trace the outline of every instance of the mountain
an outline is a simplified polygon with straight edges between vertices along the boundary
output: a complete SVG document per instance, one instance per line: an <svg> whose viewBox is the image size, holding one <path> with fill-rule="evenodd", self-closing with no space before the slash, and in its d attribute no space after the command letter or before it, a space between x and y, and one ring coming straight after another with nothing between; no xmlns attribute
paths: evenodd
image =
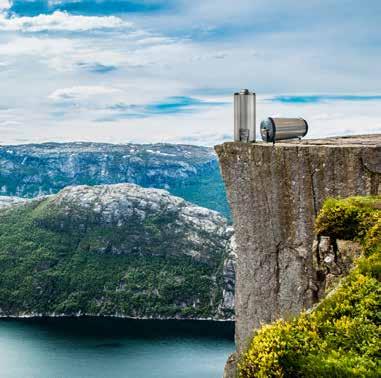
<svg viewBox="0 0 381 378"><path fill-rule="evenodd" d="M67 186L74 185L91 185L125 183L134 183L144 187L164 188L174 195L182 197L191 202L220 212L229 218L230 213L226 198L224 186L215 153L211 148L185 145L155 144L140 145L136 144L122 144L78 143L51 143L10 146L0 146L0 195L27 197L33 197L45 194L53 194Z"/></svg>
<svg viewBox="0 0 381 378"><path fill-rule="evenodd" d="M18 204L26 203L30 201L29 199L11 196L0 196L0 209L10 206Z"/></svg>
<svg viewBox="0 0 381 378"><path fill-rule="evenodd" d="M143 188L132 184L67 187L57 194L30 200L11 199L0 208L0 314L4 316L57 315L112 315L143 318L201 318L230 319L233 313L234 269L234 255L232 251L232 229L224 218L215 211L196 206L163 190Z"/></svg>

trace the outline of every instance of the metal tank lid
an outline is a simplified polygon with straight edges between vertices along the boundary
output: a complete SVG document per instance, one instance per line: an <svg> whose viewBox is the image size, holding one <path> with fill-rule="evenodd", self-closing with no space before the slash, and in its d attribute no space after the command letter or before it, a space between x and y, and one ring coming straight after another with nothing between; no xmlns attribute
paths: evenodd
<svg viewBox="0 0 381 378"><path fill-rule="evenodd" d="M247 95L254 94L254 92L250 92L250 90L248 89L241 89L240 92L237 92L233 94L236 95Z"/></svg>

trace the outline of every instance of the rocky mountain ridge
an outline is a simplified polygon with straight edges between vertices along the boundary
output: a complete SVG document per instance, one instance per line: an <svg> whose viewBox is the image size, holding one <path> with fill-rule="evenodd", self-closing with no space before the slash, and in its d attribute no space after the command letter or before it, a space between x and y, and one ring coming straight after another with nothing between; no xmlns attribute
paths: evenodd
<svg viewBox="0 0 381 378"><path fill-rule="evenodd" d="M234 309L234 271L235 257L232 247L232 229L221 215L214 211L194 205L181 198L172 196L165 190L143 188L133 184L117 184L113 185L75 186L65 188L57 194L30 200L10 198L0 211L0 314L23 316L29 314L62 315L85 314L135 317L232 319Z"/></svg>
<svg viewBox="0 0 381 378"><path fill-rule="evenodd" d="M145 253L149 250L154 250L150 243L161 243L166 245L165 256L183 254L191 257L195 260L205 262L212 261L214 253L218 254L225 249L233 230L227 226L226 221L220 214L214 211L194 205L179 197L172 196L165 190L144 188L133 184L115 184L113 185L79 186L67 187L48 200L45 205L45 215L50 212L49 222L45 227L63 229L67 227L78 227L82 230L91 225L99 225L103 227L115 227L115 232L119 229L130 234L130 238L136 236L133 244L130 240L125 240L121 243L112 245L110 240L104 240L105 246L99 241L99 251L117 254L130 253ZM155 224L158 220L156 233L145 232L144 238L140 238L141 235L134 235L137 227L151 223ZM188 244L184 249L180 248L183 240ZM128 238L118 235L118 242ZM130 224L134 224L135 230L130 230Z"/></svg>
<svg viewBox="0 0 381 378"><path fill-rule="evenodd" d="M29 202L30 200L26 198L17 197L13 196L0 196L0 209L11 206L19 204L23 204Z"/></svg>
<svg viewBox="0 0 381 378"><path fill-rule="evenodd" d="M222 212L225 216L229 216L229 211L226 199L224 186L220 174L215 152L210 148L187 145L159 144L115 144L80 142L73 143L50 143L7 146L0 146L0 195L6 196L33 197L55 193L67 186L76 185L91 185L125 183L133 183L145 187L163 188L174 194L198 205Z"/></svg>

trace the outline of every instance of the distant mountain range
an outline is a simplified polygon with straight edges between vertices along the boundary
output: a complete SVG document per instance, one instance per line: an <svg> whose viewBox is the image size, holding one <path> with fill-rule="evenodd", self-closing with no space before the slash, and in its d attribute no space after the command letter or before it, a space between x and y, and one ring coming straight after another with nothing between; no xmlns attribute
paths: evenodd
<svg viewBox="0 0 381 378"><path fill-rule="evenodd" d="M230 214L216 156L211 148L185 145L159 144L126 144L82 143L56 143L34 144L11 146L0 146L0 195L6 196L31 197L56 193L64 187L72 185L91 185L125 183L133 183L145 187L164 188L172 194L183 198L198 205L221 212L225 216L230 218Z"/></svg>

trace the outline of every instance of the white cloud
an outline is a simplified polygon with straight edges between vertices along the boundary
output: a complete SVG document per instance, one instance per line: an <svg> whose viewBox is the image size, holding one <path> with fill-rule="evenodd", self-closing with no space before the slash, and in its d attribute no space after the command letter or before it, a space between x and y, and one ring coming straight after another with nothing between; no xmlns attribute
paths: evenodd
<svg viewBox="0 0 381 378"><path fill-rule="evenodd" d="M12 17L8 18L0 14L0 30L5 31L35 32L50 31L60 31L81 32L99 29L113 29L123 27L132 27L132 24L125 22L121 18L114 16L94 16L72 15L65 12L56 11L52 14L47 15L43 14L33 17ZM1 10L1 5L4 0L0 0L0 8Z"/></svg>
<svg viewBox="0 0 381 378"><path fill-rule="evenodd" d="M28 56L30 64L38 62L47 66L55 71L62 72L75 72L82 68L98 66L112 66L117 67L126 63L126 57L120 52L101 47L89 40L84 41L80 40L67 38L33 37L18 37L10 39L8 43L0 44L0 58L8 60L13 57L15 66L19 64L20 60Z"/></svg>
<svg viewBox="0 0 381 378"><path fill-rule="evenodd" d="M54 39L44 38L31 37L25 38L21 37L17 37L12 39L7 43L0 44L0 55L7 56L32 55L41 56L41 55L45 57L49 55L50 56L61 53L65 54L74 47L74 43L70 39L64 38L58 38Z"/></svg>
<svg viewBox="0 0 381 378"><path fill-rule="evenodd" d="M5 10L9 9L10 5L9 1L7 0L0 0L0 12Z"/></svg>
<svg viewBox="0 0 381 378"><path fill-rule="evenodd" d="M236 0L233 8L229 0L176 0L176 12L153 12L96 17L86 13L81 16L61 12L33 17L9 17L9 1L0 0L0 93L7 94L0 98L0 106L14 108L14 113L0 114L0 123L6 120L7 132L0 132L0 140L7 142L81 139L116 142L130 140L146 142L153 141L167 141L212 144L219 142L232 132L232 106L207 109L199 112L142 119L119 118L111 104L124 105L157 103L166 97L205 93L224 93L247 86L259 93L349 93L379 91L379 82L375 79L379 71L380 52L376 47L380 29L373 26L377 17L364 17L369 13L376 15L381 3L373 0L373 7L348 6L355 0L346 1L349 15L342 20L342 0L327 8L318 0L302 3L297 0L274 0L276 6L270 7L265 0ZM381 131L381 102L338 103L307 105L282 104L264 101L258 104L258 120L270 115L305 116L311 123L311 136ZM100 16L106 2L102 1L97 3ZM51 8L60 0L48 0ZM12 121L22 126L13 128ZM337 29L337 19L343 21Z"/></svg>
<svg viewBox="0 0 381 378"><path fill-rule="evenodd" d="M22 108L17 119L19 126L12 127L10 122L6 133L0 133L0 143L6 144L27 142L66 141L73 141L77 140L120 143L131 141L141 143L165 142L180 143L187 143L211 146L226 140L232 140L233 134L233 107L232 103L224 107L206 109L200 113L156 116L155 118L137 119L118 119L108 122L94 122L94 118L102 114L102 109L72 109L68 117L58 117L52 120L34 118L41 115L37 112L25 115ZM381 110L380 101L358 102L344 102L336 101L329 103L309 104L305 105L289 104L278 104L265 101L263 97L259 97L257 107L258 124L263 118L274 115L294 117L299 116L306 118L309 122L309 132L308 137L321 137L339 135L381 133ZM76 90L66 92L70 96L85 98L88 92L92 92L94 88L80 89L81 94ZM103 93L104 89L98 89L99 97ZM14 113L7 121L11 121L16 115ZM38 131L32 124L39 124ZM229 99L220 98L224 101Z"/></svg>
<svg viewBox="0 0 381 378"><path fill-rule="evenodd" d="M55 102L61 102L66 103L76 102L87 101L93 98L107 96L120 92L120 90L116 88L103 86L74 86L74 87L58 89L49 95L49 99L53 100Z"/></svg>
<svg viewBox="0 0 381 378"><path fill-rule="evenodd" d="M175 43L175 40L167 37L159 36L152 36L144 34L145 35L142 35L143 38L137 40L136 43L138 45L143 45L141 46L148 45L161 45Z"/></svg>
<svg viewBox="0 0 381 378"><path fill-rule="evenodd" d="M184 62L192 53L192 45L186 41L171 38L143 30L134 28L131 23L128 28L124 28L111 36L106 33L101 33L89 38L84 38L82 33L74 37L60 34L56 35L49 33L41 35L28 35L17 32L7 36L7 34L2 42L0 32L0 59L8 60L12 56L17 60L14 65L19 65L24 57L29 57L31 65L36 62L46 65L51 69L60 72L67 72L94 71L93 67L112 67L116 69L122 67L138 68L156 65L159 67L179 61ZM32 20L32 24L28 25L29 31L36 30L32 25L40 25L35 19L48 16L38 16L27 18ZM0 31L2 23L5 19L0 15ZM62 28L66 27L61 23Z"/></svg>
<svg viewBox="0 0 381 378"><path fill-rule="evenodd" d="M62 115L52 115L53 108L45 109L46 114L40 107L33 109L18 108L0 111L0 129L4 127L4 132L0 133L0 144L55 141L72 141L79 140L120 143L131 141L141 143L160 142L187 143L211 146L233 138L233 111L232 96L224 97L203 97L205 101L212 101L230 102L226 106L206 108L197 113L182 113L175 115L158 115L153 118L117 118L114 110L106 109L105 105L120 102L133 105L136 98L141 99L147 92L142 88L121 88L117 86L97 85L63 87L52 92L49 97L53 105L70 105L70 109L54 107L58 112L63 111ZM269 101L272 96L258 96L257 113L258 126L261 120L269 116L304 117L310 124L308 137L318 137L381 132L381 101L335 101L305 104L278 103ZM150 90L158 93L159 82L153 82ZM176 93L175 87L171 87L168 92ZM95 120L104 117L105 122L96 122ZM146 102L153 101L146 98Z"/></svg>
<svg viewBox="0 0 381 378"><path fill-rule="evenodd" d="M49 101L49 105L69 107L75 107L75 112L81 112L87 120L92 120L107 117L111 117L117 115L120 107L131 105L143 106L152 103L157 103L170 96L182 94L181 87L181 83L156 80L152 79L150 85L150 90L148 94L147 89L143 87L141 81L134 82L133 79L123 83L115 83L111 86L106 80L103 84L93 85L94 84L59 88L52 91L47 97ZM65 116L70 117L72 113L69 113ZM163 87L165 83L166 88Z"/></svg>

